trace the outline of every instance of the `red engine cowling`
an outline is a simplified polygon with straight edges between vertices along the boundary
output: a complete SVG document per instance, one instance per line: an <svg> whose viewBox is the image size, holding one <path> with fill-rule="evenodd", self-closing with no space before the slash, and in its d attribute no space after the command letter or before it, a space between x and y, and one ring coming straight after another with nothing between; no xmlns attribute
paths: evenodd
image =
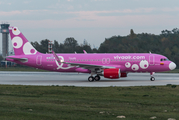
<svg viewBox="0 0 179 120"><path fill-rule="evenodd" d="M119 77L127 77L127 73L121 73L121 76Z"/></svg>
<svg viewBox="0 0 179 120"><path fill-rule="evenodd" d="M105 78L116 79L120 77L120 69L119 69L113 68L115 69L104 69L104 76Z"/></svg>
<svg viewBox="0 0 179 120"><path fill-rule="evenodd" d="M105 78L116 79L118 79L120 77L127 77L127 73L120 73L120 69L114 68L110 69L104 69L104 70L103 74Z"/></svg>

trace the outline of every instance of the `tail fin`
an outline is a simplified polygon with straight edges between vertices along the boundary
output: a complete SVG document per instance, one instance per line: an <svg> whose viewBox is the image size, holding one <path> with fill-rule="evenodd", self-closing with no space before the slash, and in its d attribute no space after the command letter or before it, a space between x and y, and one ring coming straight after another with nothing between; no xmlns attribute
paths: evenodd
<svg viewBox="0 0 179 120"><path fill-rule="evenodd" d="M12 44L14 51L15 55L26 55L37 54L39 53L29 42L19 30L17 27L9 27L10 37L11 35Z"/></svg>

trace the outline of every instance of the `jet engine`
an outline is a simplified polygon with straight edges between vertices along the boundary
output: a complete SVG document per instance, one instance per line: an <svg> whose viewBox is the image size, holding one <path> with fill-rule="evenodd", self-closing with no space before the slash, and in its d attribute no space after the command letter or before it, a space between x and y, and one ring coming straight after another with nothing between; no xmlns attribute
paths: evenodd
<svg viewBox="0 0 179 120"><path fill-rule="evenodd" d="M106 78L113 79L117 79L121 77L127 77L127 73L122 73L121 74L120 69L114 68L110 69L104 69L103 73L101 74Z"/></svg>

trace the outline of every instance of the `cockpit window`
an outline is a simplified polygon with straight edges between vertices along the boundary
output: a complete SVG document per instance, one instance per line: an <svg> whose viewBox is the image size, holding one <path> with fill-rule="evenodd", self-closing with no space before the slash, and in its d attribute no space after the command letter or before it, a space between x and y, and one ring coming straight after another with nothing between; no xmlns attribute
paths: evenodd
<svg viewBox="0 0 179 120"><path fill-rule="evenodd" d="M165 58L161 58L160 62L161 61L169 61L169 59Z"/></svg>

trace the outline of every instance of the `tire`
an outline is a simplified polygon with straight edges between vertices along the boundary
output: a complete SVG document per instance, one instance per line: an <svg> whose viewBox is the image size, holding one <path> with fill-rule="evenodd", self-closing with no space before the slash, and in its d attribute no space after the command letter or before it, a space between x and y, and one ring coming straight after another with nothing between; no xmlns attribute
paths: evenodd
<svg viewBox="0 0 179 120"><path fill-rule="evenodd" d="M94 81L94 77L92 76L91 75L88 79L89 82L93 82Z"/></svg>
<svg viewBox="0 0 179 120"><path fill-rule="evenodd" d="M98 75L97 76L96 75L94 79L96 80L94 81L99 81L100 80L100 76Z"/></svg>
<svg viewBox="0 0 179 120"><path fill-rule="evenodd" d="M155 78L153 77L150 78L151 81L155 81Z"/></svg>

